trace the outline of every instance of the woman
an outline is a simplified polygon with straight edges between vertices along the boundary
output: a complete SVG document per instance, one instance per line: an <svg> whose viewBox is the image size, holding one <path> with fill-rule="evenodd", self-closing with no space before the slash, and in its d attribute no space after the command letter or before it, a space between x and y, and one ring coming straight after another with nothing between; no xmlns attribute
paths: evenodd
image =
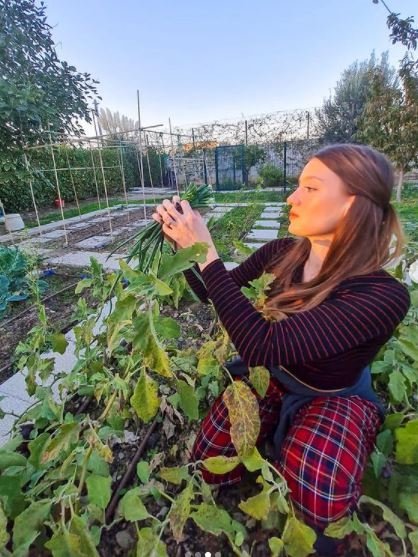
<svg viewBox="0 0 418 557"><path fill-rule="evenodd" d="M372 449L383 417L383 410L372 389L369 365L379 350L388 340L409 309L408 290L382 268L400 255L403 245L403 237L398 218L390 202L394 179L392 167L386 157L367 146L343 144L325 147L313 156L303 169L297 189L286 200L291 207L289 232L297 237L274 240L260 248L238 267L228 273L219 258L209 232L201 216L184 201L180 202L182 213L175 208L179 198L164 200L153 217L162 223L164 233L182 248L204 241L209 247L206 261L199 266L205 286L190 273L186 274L189 282L202 301L211 300L240 357L229 365L232 373L245 375L247 366L266 366L272 376L266 397L260 401L261 439L274 434L278 468L286 479L294 505L306 522L320 532L330 523L353 511L360 494L360 484L368 456ZM229 435L228 412L220 396L203 422L194 447L195 460L223 454L229 456L236 454ZM266 271L276 274L266 308L273 320L258 312L239 289ZM206 482L230 484L240 480L243 470L238 468L221 476L203 472ZM336 550L327 546L327 538L320 535L316 546L322 555Z"/></svg>

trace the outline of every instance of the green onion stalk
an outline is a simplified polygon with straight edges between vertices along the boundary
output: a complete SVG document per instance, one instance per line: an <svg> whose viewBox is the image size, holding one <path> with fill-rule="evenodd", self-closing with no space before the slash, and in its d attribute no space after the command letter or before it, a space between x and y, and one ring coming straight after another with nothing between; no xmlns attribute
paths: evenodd
<svg viewBox="0 0 418 557"><path fill-rule="evenodd" d="M134 258L138 257L138 262L136 266L137 270L147 273L153 267L157 258L157 267L161 258L165 238L162 230L162 226L158 221L153 221L133 236L129 238L117 247L109 256L136 238L136 243L126 257L126 261L129 262ZM198 185L191 183L186 190L181 196L181 200L188 200L192 209L197 209L208 208L214 201L212 189L210 185ZM114 288L121 277L121 273L119 272L111 289L109 296L113 293ZM181 211L181 207L179 203L176 206L177 210Z"/></svg>

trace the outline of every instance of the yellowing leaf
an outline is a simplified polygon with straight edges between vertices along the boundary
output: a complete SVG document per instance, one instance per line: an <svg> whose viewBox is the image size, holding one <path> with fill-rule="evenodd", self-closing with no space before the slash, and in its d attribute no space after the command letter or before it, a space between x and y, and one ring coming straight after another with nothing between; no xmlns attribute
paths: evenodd
<svg viewBox="0 0 418 557"><path fill-rule="evenodd" d="M142 369L140 377L136 385L134 393L129 401L139 417L146 423L155 417L158 411L160 403L158 396L158 384Z"/></svg>
<svg viewBox="0 0 418 557"><path fill-rule="evenodd" d="M184 526L190 515L191 506L190 505L193 494L193 485L190 481L186 488L177 496L169 514L170 526L171 527L174 539L179 543L182 539Z"/></svg>
<svg viewBox="0 0 418 557"><path fill-rule="evenodd" d="M164 467L160 469L159 474L161 478L168 482L176 485L180 485L183 480L188 480L190 476L187 467L180 467L164 468Z"/></svg>
<svg viewBox="0 0 418 557"><path fill-rule="evenodd" d="M411 465L418 464L418 419L408 422L406 425L395 430L395 437L397 441L396 448L396 459L398 463Z"/></svg>
<svg viewBox="0 0 418 557"><path fill-rule="evenodd" d="M245 501L240 502L239 507L240 509L257 520L261 520L266 518L269 512L270 508L270 498L268 494L267 490L263 490L263 491L256 495L250 498Z"/></svg>
<svg viewBox="0 0 418 557"><path fill-rule="evenodd" d="M249 378L251 383L261 398L264 398L266 394L270 381L270 373L265 367L261 366L250 368Z"/></svg>
<svg viewBox="0 0 418 557"><path fill-rule="evenodd" d="M313 547L316 540L316 535L314 530L299 520L294 516L289 516L282 537L286 552L291 557L305 557L314 552Z"/></svg>
<svg viewBox="0 0 418 557"><path fill-rule="evenodd" d="M7 531L7 518L4 512L3 507L1 501L0 502L0 551L4 549L9 540L9 535Z"/></svg>
<svg viewBox="0 0 418 557"><path fill-rule="evenodd" d="M203 462L204 467L210 472L214 474L224 474L230 472L238 466L240 462L240 458L237 456L229 457L221 455L219 456L206 458Z"/></svg>
<svg viewBox="0 0 418 557"><path fill-rule="evenodd" d="M260 422L258 402L251 390L243 381L236 380L224 390L223 399L228 409L231 426L230 430L231 438L239 456L244 456L250 453L255 447L260 430Z"/></svg>
<svg viewBox="0 0 418 557"><path fill-rule="evenodd" d="M279 557L284 549L284 545L283 541L279 538L275 537L272 537L268 539L269 547L272 553L272 557Z"/></svg>
<svg viewBox="0 0 418 557"><path fill-rule="evenodd" d="M136 557L168 557L168 556L165 544L159 538L157 534L153 532L151 528L147 527L142 529L138 531L138 541L136 551Z"/></svg>
<svg viewBox="0 0 418 557"><path fill-rule="evenodd" d="M57 434L50 438L43 448L39 463L43 464L55 458L64 450L68 450L72 443L77 441L79 434L79 424L75 423L71 423L67 424L64 424L59 427Z"/></svg>
<svg viewBox="0 0 418 557"><path fill-rule="evenodd" d="M246 468L251 472L253 472L262 468L265 462L263 458L260 454L257 448L254 448L251 452L246 455L242 456L242 461Z"/></svg>

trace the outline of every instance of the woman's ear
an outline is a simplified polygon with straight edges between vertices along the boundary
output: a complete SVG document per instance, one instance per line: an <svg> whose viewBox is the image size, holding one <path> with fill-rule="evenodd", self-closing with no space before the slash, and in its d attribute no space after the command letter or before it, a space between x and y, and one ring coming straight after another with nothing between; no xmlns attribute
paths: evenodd
<svg viewBox="0 0 418 557"><path fill-rule="evenodd" d="M356 197L355 195L351 195L348 199L344 205L343 212L343 216L344 218L351 207Z"/></svg>

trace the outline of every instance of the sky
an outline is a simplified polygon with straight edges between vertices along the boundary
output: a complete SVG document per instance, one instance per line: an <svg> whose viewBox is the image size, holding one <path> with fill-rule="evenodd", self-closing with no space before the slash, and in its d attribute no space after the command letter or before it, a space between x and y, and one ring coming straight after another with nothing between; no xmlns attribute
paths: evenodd
<svg viewBox="0 0 418 557"><path fill-rule="evenodd" d="M375 5L372 0L214 0L208 2L185 0L46 0L47 15L59 57L99 80L98 90L103 99L99 105L137 119L136 90L140 90L142 125L167 124L169 116L175 126L187 126L215 120L239 119L276 111L320 106L325 98L331 94L343 70L356 60L366 60L374 49L377 55L388 49L390 62L396 65L405 48L392 45L386 23L387 11L381 3ZM404 17L413 16L418 24L418 0L385 0L390 9Z"/></svg>

